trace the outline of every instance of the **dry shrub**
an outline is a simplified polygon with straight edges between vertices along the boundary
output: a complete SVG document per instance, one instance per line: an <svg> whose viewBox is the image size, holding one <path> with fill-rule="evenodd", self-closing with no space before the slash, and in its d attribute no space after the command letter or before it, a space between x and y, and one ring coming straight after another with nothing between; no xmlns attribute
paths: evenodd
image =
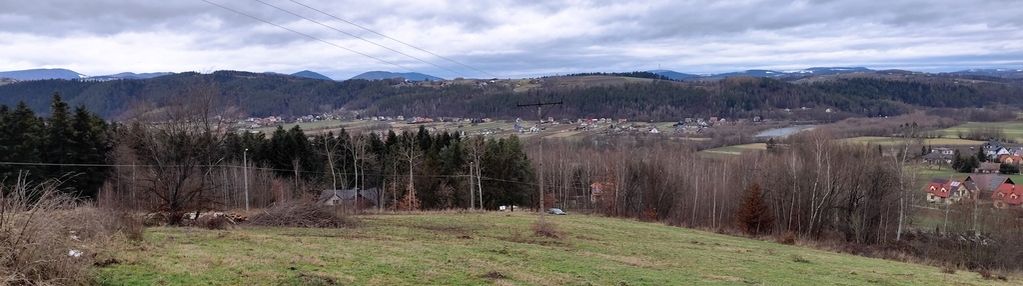
<svg viewBox="0 0 1023 286"><path fill-rule="evenodd" d="M505 279L506 277L505 275L500 272L496 271L490 271L485 274L481 275L481 277L489 279Z"/></svg>
<svg viewBox="0 0 1023 286"><path fill-rule="evenodd" d="M795 233L791 231L788 231L784 233L784 234L777 238L777 242L783 244L790 245L794 245L796 241L797 238Z"/></svg>
<svg viewBox="0 0 1023 286"><path fill-rule="evenodd" d="M953 268L949 266L946 266L942 268L941 272L947 274L955 274L956 270Z"/></svg>
<svg viewBox="0 0 1023 286"><path fill-rule="evenodd" d="M307 201L290 201L275 204L275 205L252 217L249 222L253 225L283 227L335 228L353 227L359 225L356 219L346 216L341 208L320 205Z"/></svg>
<svg viewBox="0 0 1023 286"><path fill-rule="evenodd" d="M809 263L811 262L807 259L799 255L793 255L792 257L792 261L798 263Z"/></svg>
<svg viewBox="0 0 1023 286"><path fill-rule="evenodd" d="M561 234L553 223L543 219L540 219L532 225L533 232L534 230L534 235L543 237L552 238L556 239L561 237Z"/></svg>
<svg viewBox="0 0 1023 286"><path fill-rule="evenodd" d="M91 283L88 267L94 264L97 254L102 252L111 243L118 233L124 233L126 237L140 236L141 230L136 225L141 223L109 211L83 205L59 192L60 181L53 181L32 185L19 181L13 186L0 186L0 285L79 285Z"/></svg>
<svg viewBox="0 0 1023 286"><path fill-rule="evenodd" d="M232 225L228 218L224 216L205 216L198 219L198 225L204 228L212 230L224 230L228 228Z"/></svg>
<svg viewBox="0 0 1023 286"><path fill-rule="evenodd" d="M990 270L982 269L977 271L981 276L982 278L986 280L990 280L994 279L994 277Z"/></svg>

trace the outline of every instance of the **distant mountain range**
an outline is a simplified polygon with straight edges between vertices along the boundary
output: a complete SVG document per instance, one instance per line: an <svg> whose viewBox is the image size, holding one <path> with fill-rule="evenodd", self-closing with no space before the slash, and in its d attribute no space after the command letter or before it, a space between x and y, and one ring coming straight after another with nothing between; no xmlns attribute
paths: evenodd
<svg viewBox="0 0 1023 286"><path fill-rule="evenodd" d="M85 78L85 75L66 69L29 69L27 70L5 71L0 71L0 78L7 78L20 81L50 79L78 79Z"/></svg>
<svg viewBox="0 0 1023 286"><path fill-rule="evenodd" d="M171 72L164 72L142 73L124 72L121 73L109 75L89 77L85 79L92 80L106 80L129 79L148 79L163 76L175 74Z"/></svg>
<svg viewBox="0 0 1023 286"><path fill-rule="evenodd" d="M332 79L319 73L307 70L302 70L304 71L297 72L290 75L293 76L312 79L327 80L334 80Z"/></svg>
<svg viewBox="0 0 1023 286"><path fill-rule="evenodd" d="M901 70L874 70L863 67L813 67L799 70L774 70L754 69L742 71L713 74L694 74L662 69L645 71L673 80L712 80L733 77L760 77L784 79L797 79L809 77L857 73L898 74L911 74L920 72ZM162 72L142 73L124 72L115 74L90 77L68 69L27 69L29 70L0 71L0 84L23 81L54 79L75 80L73 79L104 81L111 80L131 80L148 79L175 74L171 72ZM421 73L411 72L369 71L355 76L350 79L378 80L389 79L402 79L412 81L443 81L443 78ZM1013 79L1023 79L1023 69L996 68L998 69L970 69L952 72L933 73L939 75L985 77L991 77ZM289 75L296 77L323 80L334 80L324 75L307 69Z"/></svg>
<svg viewBox="0 0 1023 286"><path fill-rule="evenodd" d="M387 79L392 79L399 78L411 81L439 81L445 79L425 74L414 72L403 73L383 71L370 71L352 77L352 79L378 80Z"/></svg>
<svg viewBox="0 0 1023 286"><path fill-rule="evenodd" d="M632 80L626 77L650 76L649 71L587 77L559 76L535 79L538 84L524 90L520 88L521 80L466 80L441 83L404 84L399 80L355 80L333 81L284 74L223 71L208 73L185 72L136 80L29 80L0 84L0 105L14 106L22 101L43 116L49 111L50 95L57 92L72 106L83 105L105 118L116 119L132 114L137 102L156 108L173 104L194 88L214 84L219 88L223 106L250 116L262 117L273 115L289 117L323 113L340 109L357 110L365 114L420 116L516 118L529 115L528 111L506 108L509 102L528 102L547 97L565 98L566 106L559 116L577 118L598 116L642 120L676 120L681 117L702 116L747 117L758 116L791 116L784 109L827 107L837 108L845 115L876 116L902 114L918 107L959 108L975 108L979 106L1004 106L1023 107L1023 81L989 76L935 74L894 70L865 72L863 76L797 76L803 74L852 72L844 69L822 68L786 72L762 70L748 71L740 74L766 76L741 80L715 79L705 76L683 82L667 82L654 79ZM716 82L726 96L715 96L699 81ZM778 78L775 74L790 74L792 78Z"/></svg>

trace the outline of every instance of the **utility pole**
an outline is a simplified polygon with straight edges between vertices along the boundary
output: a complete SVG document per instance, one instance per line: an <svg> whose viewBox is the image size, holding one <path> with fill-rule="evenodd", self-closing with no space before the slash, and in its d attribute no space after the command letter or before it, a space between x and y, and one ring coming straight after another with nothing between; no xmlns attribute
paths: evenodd
<svg viewBox="0 0 1023 286"><path fill-rule="evenodd" d="M475 210L475 192L474 187L475 183L475 179L473 178L474 174L473 162L470 162L469 165L469 178L468 176L469 182L469 187L470 195L469 193L470 203L470 210Z"/></svg>
<svg viewBox="0 0 1023 286"><path fill-rule="evenodd" d="M249 209L249 192L248 185L247 168L248 170L247 161L247 154L248 148L245 148L243 152L243 178L244 182L245 200L245 207L247 212Z"/></svg>
<svg viewBox="0 0 1023 286"><path fill-rule="evenodd" d="M544 172L542 157L543 159L543 136L539 134L538 138L539 142L540 156L538 163L539 163L539 208L541 220L543 219L545 214L544 205L545 204L544 199L545 192L544 187ZM540 129L540 124L543 120L542 115L542 110L543 106L560 105L564 102L559 101L557 102L546 102L538 101L540 102L529 104L517 104L518 107L537 107L537 128Z"/></svg>

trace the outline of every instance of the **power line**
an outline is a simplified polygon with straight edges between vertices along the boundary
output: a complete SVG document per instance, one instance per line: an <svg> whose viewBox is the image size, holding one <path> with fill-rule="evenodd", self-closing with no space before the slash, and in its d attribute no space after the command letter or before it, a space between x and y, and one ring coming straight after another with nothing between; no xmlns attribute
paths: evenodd
<svg viewBox="0 0 1023 286"><path fill-rule="evenodd" d="M172 168L195 167L210 167L233 168L246 168L245 166L235 165L211 165L207 164L187 165L163 165L141 164L101 164L79 163L55 163L33 162L16 162L0 161L0 165L27 166L52 166L75 167L157 167ZM484 180L533 186L537 186L539 184L520 181L509 180L482 176L475 176ZM471 175L413 175L413 177L426 178L465 178ZM246 167L249 169L267 171L294 172L294 170L260 167ZM393 177L404 178L408 175L398 175L378 173L373 173L369 174L363 173L358 174L379 177ZM312 171L305 171L299 170L298 173L327 175L331 174L330 172ZM347 172L336 172L333 174L350 175L356 175L355 173ZM585 188L571 187L574 189L579 189L584 190Z"/></svg>
<svg viewBox="0 0 1023 286"><path fill-rule="evenodd" d="M242 15L267 24L277 27L308 38L351 52L357 54L380 61L380 62L395 66L403 70L412 71L413 70L396 63L392 62L364 53L342 46L336 44L302 32L297 31L255 16L250 14L245 13L238 10L227 7L208 0L200 0L202 1L237 14Z"/></svg>
<svg viewBox="0 0 1023 286"><path fill-rule="evenodd" d="M461 62L438 54L389 36L364 26L339 17L295 0L288 0L291 2L322 14L332 18L346 23L372 33L412 48L456 64L496 78L500 78L500 76L491 73L474 67Z"/></svg>
<svg viewBox="0 0 1023 286"><path fill-rule="evenodd" d="M405 56L419 61L450 72L457 75L461 74L460 72L447 68L425 60L389 47L383 45L356 35L347 32L334 27L298 14L289 10L280 7L261 0L254 0L262 4L284 12L319 25L335 31L363 41Z"/></svg>

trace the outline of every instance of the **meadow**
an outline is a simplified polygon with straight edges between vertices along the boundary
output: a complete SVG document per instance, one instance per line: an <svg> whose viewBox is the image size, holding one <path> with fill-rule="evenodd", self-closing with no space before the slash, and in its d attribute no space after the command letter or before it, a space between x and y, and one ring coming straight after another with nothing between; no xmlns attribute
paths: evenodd
<svg viewBox="0 0 1023 286"><path fill-rule="evenodd" d="M243 227L226 230L211 230L191 228L152 228L146 230L144 242L122 246L111 254L117 262L97 269L98 283L105 285L522 285L727 285L742 284L797 285L1008 285L1017 281L983 280L979 274L965 271L946 273L936 267L855 256L665 225L624 219L574 214L546 218L557 226L558 238L536 237L530 227L536 220L536 213L449 213L365 215L360 217L363 225L348 229L316 229Z"/></svg>

